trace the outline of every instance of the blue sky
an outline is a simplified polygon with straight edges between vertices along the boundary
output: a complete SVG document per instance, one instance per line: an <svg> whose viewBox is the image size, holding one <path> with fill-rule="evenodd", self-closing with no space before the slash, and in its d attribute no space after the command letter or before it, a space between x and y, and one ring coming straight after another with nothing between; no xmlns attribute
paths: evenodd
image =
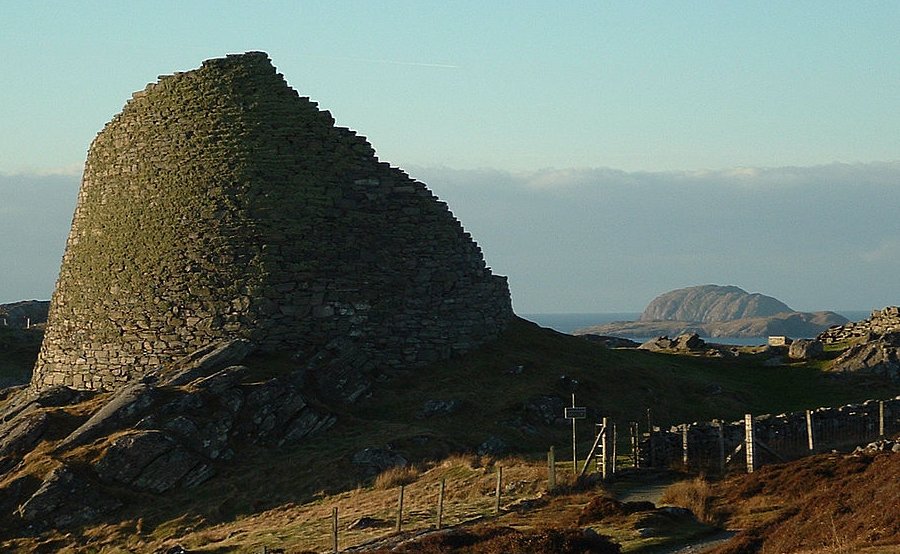
<svg viewBox="0 0 900 554"><path fill-rule="evenodd" d="M880 276L900 270L889 254L900 240L896 219L882 214L883 205L900 206L897 162L900 158L900 3L894 2L339 2L28 2L0 0L0 70L0 232L9 237L36 220L46 222L42 242L33 233L0 246L7 267L0 278L0 301L49 296L70 219L71 212L78 175L91 139L134 92L163 74L197 67L203 59L250 50L265 50L293 87L369 138L381 158L412 171L442 196L484 247L490 264L509 275L519 311L639 311L653 296L671 288L714 282L771 294L798 308L866 309L900 301L895 287ZM772 260L756 249L740 248L742 237L781 237L785 244L808 243L843 226L854 231L838 250L815 248L798 264ZM742 227L692 211L689 204L657 202L687 190L717 199ZM788 182L804 193L791 200L793 209L825 214L804 223L782 208L774 218L761 198L777 198ZM569 219L562 210L573 190L580 190L591 213ZM614 228L597 225L591 214L616 219L611 205L636 216ZM561 228L541 216L551 213L582 226ZM514 202L529 219L517 221L508 206L488 202ZM854 243L870 260L835 258L852 250ZM532 246L549 237L551 241L542 262ZM632 244L643 257L611 247L616 241ZM562 239L575 235L594 241L594 249ZM597 243L599 229L616 240ZM727 258L720 255L728 244L739 246ZM748 189L759 195L744 203Z"/></svg>
<svg viewBox="0 0 900 554"><path fill-rule="evenodd" d="M3 0L0 40L4 86L0 88L0 172L80 166L90 139L132 93L160 74L194 68L204 59L247 50L265 50L294 87L334 112L339 122L360 130L370 138L382 157L398 165L443 165L459 168L496 167L512 170L570 167L611 167L628 170L717 169L736 166L811 165L896 159L900 150L900 2L467 2L298 2L27 2Z"/></svg>

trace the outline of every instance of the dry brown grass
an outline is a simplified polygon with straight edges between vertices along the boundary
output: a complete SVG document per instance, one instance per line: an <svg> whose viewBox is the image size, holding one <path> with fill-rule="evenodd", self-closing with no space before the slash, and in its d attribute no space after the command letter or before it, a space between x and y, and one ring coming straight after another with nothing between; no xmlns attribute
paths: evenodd
<svg viewBox="0 0 900 554"><path fill-rule="evenodd" d="M823 454L784 464L773 464L749 475L736 476L723 483L723 498L734 506L731 524L744 529L731 541L717 550L716 554L801 552L836 554L891 552L900 552L900 520L896 516L900 508L900 457L891 453L874 456Z"/></svg>
<svg viewBox="0 0 900 554"><path fill-rule="evenodd" d="M443 511L443 525L448 527L482 517L494 515L494 497L498 465L503 467L503 489L502 504L506 506L537 497L546 490L546 468L544 464L514 458L498 460L460 454L425 467L397 468L383 472L371 487L362 487L336 494L323 494L319 500L301 504L288 504L246 516L237 521L225 522L194 531L167 528L161 529L159 537L135 549L148 552L174 540L193 551L237 552L261 550L263 546L284 548L289 552L309 549L323 551L330 550L332 508L338 507L341 548L392 535L397 512L399 481L405 480L403 532L415 532L435 527L440 483L443 478L446 484ZM383 525L361 529L349 529L350 523L364 517L383 521Z"/></svg>
<svg viewBox="0 0 900 554"><path fill-rule="evenodd" d="M686 508L692 511L698 520L704 523L716 526L720 525L723 519L723 514L714 508L714 494L712 485L703 477L696 478L675 483L666 488L661 498L660 503Z"/></svg>
<svg viewBox="0 0 900 554"><path fill-rule="evenodd" d="M421 471L412 464L407 466L397 466L389 468L380 473L374 480L373 488L377 490L385 490L413 483L419 478Z"/></svg>
<svg viewBox="0 0 900 554"><path fill-rule="evenodd" d="M576 528L563 529L551 527L524 531L505 526L491 526L483 525L472 529L456 530L446 533L428 536L422 539L401 545L397 548L373 550L368 554L386 554L393 552L404 554L441 554L455 552L471 554L525 554L544 553L565 554L620 554L621 548L607 537L595 534L587 534Z"/></svg>
<svg viewBox="0 0 900 554"><path fill-rule="evenodd" d="M448 456L441 461L441 466L446 468L461 467L461 468L476 469L482 467L485 465L482 461L482 457L473 453L455 453Z"/></svg>

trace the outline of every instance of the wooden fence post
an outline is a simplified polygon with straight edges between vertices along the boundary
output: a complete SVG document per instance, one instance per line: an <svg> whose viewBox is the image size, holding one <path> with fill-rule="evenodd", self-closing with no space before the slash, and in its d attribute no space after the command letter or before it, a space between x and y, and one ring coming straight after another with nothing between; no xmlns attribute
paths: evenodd
<svg viewBox="0 0 900 554"><path fill-rule="evenodd" d="M640 436L637 422L633 421L629 423L630 431L630 436L632 455L633 468L640 468Z"/></svg>
<svg viewBox="0 0 900 554"><path fill-rule="evenodd" d="M556 472L555 455L555 451L554 446L551 446L548 453L548 489L552 491L552 490L556 488Z"/></svg>
<svg viewBox="0 0 900 554"><path fill-rule="evenodd" d="M609 474L608 471L608 457L609 453L608 446L608 418L604 417L602 420L601 451L601 476L603 480L606 480Z"/></svg>
<svg viewBox="0 0 900 554"><path fill-rule="evenodd" d="M806 422L808 442L808 451L814 451L815 446L814 443L814 437L812 419L812 410L806 410Z"/></svg>
<svg viewBox="0 0 900 554"><path fill-rule="evenodd" d="M439 531L442 527L443 505L445 489L445 479L441 478L438 500L437 523L437 528Z"/></svg>
<svg viewBox="0 0 900 554"><path fill-rule="evenodd" d="M724 433L724 421L717 421L716 427L717 429L718 453L718 464L720 472L725 473L725 456Z"/></svg>
<svg viewBox="0 0 900 554"><path fill-rule="evenodd" d="M745 440L744 444L746 456L747 473L753 473L755 468L754 451L754 440L753 417L751 414L745 414Z"/></svg>
<svg viewBox="0 0 900 554"><path fill-rule="evenodd" d="M688 424L682 424L682 443L683 465L686 470L689 466L688 441L688 435L689 429Z"/></svg>
<svg viewBox="0 0 900 554"><path fill-rule="evenodd" d="M616 473L617 465L617 428L615 423L612 423L612 437L611 460L611 470L613 477Z"/></svg>
<svg viewBox="0 0 900 554"><path fill-rule="evenodd" d="M577 479L578 473L577 455L576 444L576 418L572 417L572 442L573 464L573 474ZM572 397L572 408L576 407L575 395L573 392Z"/></svg>
<svg viewBox="0 0 900 554"><path fill-rule="evenodd" d="M500 510L501 500L502 474L502 466L497 465L498 469L497 475L496 488L495 513L499 514Z"/></svg>
<svg viewBox="0 0 900 554"><path fill-rule="evenodd" d="M332 533L333 553L336 554L339 552L338 534L338 508L333 506L332 515Z"/></svg>
<svg viewBox="0 0 900 554"><path fill-rule="evenodd" d="M885 424L885 418L884 401L880 399L879 404L879 438L884 438L886 433Z"/></svg>
<svg viewBox="0 0 900 554"><path fill-rule="evenodd" d="M398 533L402 531L402 518L403 514L404 494L405 485L400 485L398 504L398 509L395 530Z"/></svg>

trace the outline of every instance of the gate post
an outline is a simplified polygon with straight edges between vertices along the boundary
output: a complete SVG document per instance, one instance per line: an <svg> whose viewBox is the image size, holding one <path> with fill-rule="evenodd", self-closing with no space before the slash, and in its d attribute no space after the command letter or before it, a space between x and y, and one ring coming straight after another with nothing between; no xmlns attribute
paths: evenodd
<svg viewBox="0 0 900 554"><path fill-rule="evenodd" d="M755 468L754 451L754 439L753 416L750 414L745 414L745 443L744 443L746 455L747 473L753 473Z"/></svg>

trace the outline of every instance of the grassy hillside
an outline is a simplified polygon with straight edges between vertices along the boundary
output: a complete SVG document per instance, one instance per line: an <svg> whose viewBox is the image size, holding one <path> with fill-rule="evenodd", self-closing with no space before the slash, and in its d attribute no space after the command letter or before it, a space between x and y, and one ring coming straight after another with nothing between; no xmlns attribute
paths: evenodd
<svg viewBox="0 0 900 554"><path fill-rule="evenodd" d="M485 346L470 356L434 366L426 370L394 375L368 398L349 410L353 417L397 425L411 433L434 433L473 446L491 434L509 438L519 452L544 451L551 436L555 442L570 435L570 427L544 429L536 436L510 430L523 416L523 401L539 395L559 396L569 404L574 391L578 404L588 407L589 420L607 416L619 422L638 421L645 426L648 407L655 426L714 418L740 419L744 413L776 413L887 396L900 392L900 386L877 381L826 376L819 369L803 364L766 368L758 358L720 359L678 356L633 350L608 350L587 341L558 333L521 320L514 323L501 341ZM415 418L426 399L460 399L466 407L450 417L419 420Z"/></svg>
<svg viewBox="0 0 900 554"><path fill-rule="evenodd" d="M550 397L569 405L573 391L579 405L587 406L589 419L579 423L579 451L583 457L592 439L592 422L605 415L620 422L620 451L625 452L627 421L638 420L645 429L648 406L655 426L713 418L738 418L748 411L759 414L838 404L898 394L900 387L877 381L839 379L808 366L763 367L758 359L707 359L628 350L609 350L583 339L557 333L517 319L501 339L461 358L413 371L396 371L379 377L370 395L354 404L320 406L339 415L336 426L298 446L273 450L237 445L238 457L217 467L217 476L199 488L162 496L129 492L136 507L124 509L112 522L70 534L14 539L22 530L6 529L4 535L12 540L1 545L4 550L62 552L70 545L117 553L121 544L138 553L178 542L206 552L237 552L259 547L319 548L327 539L327 518L333 505L341 505L343 517L363 516L369 506L373 516L390 519L396 500L397 489L373 488L374 477L352 462L353 454L367 447L389 449L414 463L412 488L422 487L410 505L410 517L424 527L430 524L436 484L441 477L453 480L454 494L470 498L472 507L448 516L450 522L490 513L495 462L509 465L507 477L514 485L505 495L505 503L536 498L543 486L546 449L555 446L563 478L571 442L571 426L566 420L547 420L528 406L533 398ZM443 461L456 453L470 453L491 437L502 440L515 462L498 462L503 456L471 457L463 463ZM248 361L258 378L288 369L293 364L286 359L259 358ZM458 401L458 409L449 415L419 416L427 400ZM359 541L391 532L392 521L386 527L350 535L346 540Z"/></svg>
<svg viewBox="0 0 900 554"><path fill-rule="evenodd" d="M0 388L28 382L31 376L33 366L38 354L43 334L42 330L36 327L28 330L8 327L0 327Z"/></svg>
<svg viewBox="0 0 900 554"><path fill-rule="evenodd" d="M725 481L708 485L710 511L716 513L729 527L742 530L733 540L715 550L716 554L800 552L826 552L883 553L900 551L900 455L888 452L851 455L837 454L823 454L783 464L774 464L748 475L735 475Z"/></svg>

